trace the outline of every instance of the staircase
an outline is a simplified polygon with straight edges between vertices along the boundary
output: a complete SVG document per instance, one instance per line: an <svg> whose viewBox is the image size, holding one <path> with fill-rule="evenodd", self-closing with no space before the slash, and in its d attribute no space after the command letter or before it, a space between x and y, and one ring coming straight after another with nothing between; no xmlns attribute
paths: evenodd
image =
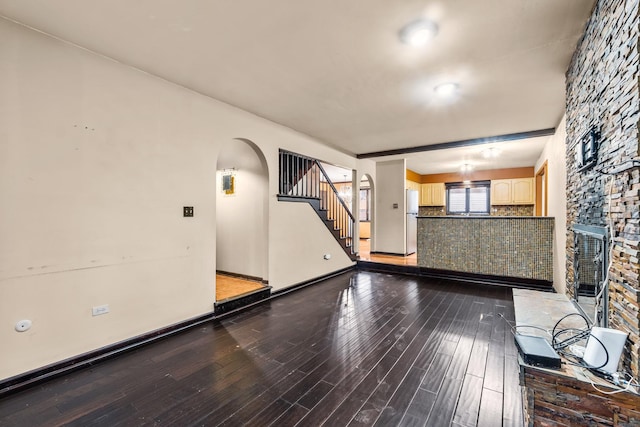
<svg viewBox="0 0 640 427"><path fill-rule="evenodd" d="M279 156L279 188L278 201L305 202L310 204L349 257L355 261L358 255L354 252L353 238L355 220L352 214L342 199L320 163L315 159L280 149Z"/></svg>

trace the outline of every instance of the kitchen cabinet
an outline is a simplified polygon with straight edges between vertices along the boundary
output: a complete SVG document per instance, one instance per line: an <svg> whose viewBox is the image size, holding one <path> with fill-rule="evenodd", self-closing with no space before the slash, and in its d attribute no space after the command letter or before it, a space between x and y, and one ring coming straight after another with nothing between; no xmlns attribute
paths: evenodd
<svg viewBox="0 0 640 427"><path fill-rule="evenodd" d="M420 191L421 184L410 180L406 180L406 189Z"/></svg>
<svg viewBox="0 0 640 427"><path fill-rule="evenodd" d="M429 183L427 184L421 184L420 189L420 206L445 206L445 183Z"/></svg>
<svg viewBox="0 0 640 427"><path fill-rule="evenodd" d="M521 178L513 179L491 180L491 205L534 205L534 177L531 178Z"/></svg>

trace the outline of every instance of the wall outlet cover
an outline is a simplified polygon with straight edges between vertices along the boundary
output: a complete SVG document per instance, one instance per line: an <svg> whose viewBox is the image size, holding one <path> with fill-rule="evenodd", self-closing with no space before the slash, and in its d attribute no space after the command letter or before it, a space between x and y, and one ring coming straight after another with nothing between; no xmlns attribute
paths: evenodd
<svg viewBox="0 0 640 427"><path fill-rule="evenodd" d="M92 307L92 315L95 316L101 315L109 313L109 305L107 304L104 305Z"/></svg>

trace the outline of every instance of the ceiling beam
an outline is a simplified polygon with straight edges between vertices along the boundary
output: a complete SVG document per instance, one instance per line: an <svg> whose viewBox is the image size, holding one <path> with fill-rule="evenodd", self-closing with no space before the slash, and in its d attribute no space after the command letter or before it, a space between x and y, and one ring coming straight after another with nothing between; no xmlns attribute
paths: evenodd
<svg viewBox="0 0 640 427"><path fill-rule="evenodd" d="M379 157L431 151L492 143L518 140L523 139L553 135L555 132L555 128L547 128L538 130L487 137L478 138L440 143L428 145L381 151L358 154L356 158L360 159Z"/></svg>

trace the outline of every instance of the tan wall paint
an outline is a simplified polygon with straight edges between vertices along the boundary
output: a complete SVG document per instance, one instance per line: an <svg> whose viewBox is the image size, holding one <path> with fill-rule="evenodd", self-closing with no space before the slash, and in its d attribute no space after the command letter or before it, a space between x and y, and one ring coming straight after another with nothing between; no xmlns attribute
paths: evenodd
<svg viewBox="0 0 640 427"><path fill-rule="evenodd" d="M473 171L468 173L462 174L458 172L435 174L421 175L421 183L439 183L460 182L466 180L474 181L483 180L508 179L534 177L534 167L521 167L519 168L511 168Z"/></svg>
<svg viewBox="0 0 640 427"><path fill-rule="evenodd" d="M0 39L3 45L0 60L0 226L0 353L0 379L5 378L211 311L215 293L214 281L216 250L215 168L221 142L241 137L255 142L264 153L269 171L269 282L276 290L352 265L309 206L277 201L278 147L354 168L357 160L299 133L136 70L0 18ZM32 319L33 327L25 333L14 332L13 325L20 319ZM91 306L109 303L112 313L92 318ZM194 218L182 218L182 206L195 206ZM334 255L329 262L322 259L323 252Z"/></svg>
<svg viewBox="0 0 640 427"><path fill-rule="evenodd" d="M414 182L420 184L422 181L422 175L419 174L407 168L406 173L406 180Z"/></svg>
<svg viewBox="0 0 640 427"><path fill-rule="evenodd" d="M564 116L556 128L556 133L551 136L535 166L536 171L546 162L548 178L547 195L547 215L555 218L554 239L554 287L558 293L564 294L566 286L566 207L567 203L566 194L566 164L565 159L566 147L566 119Z"/></svg>

